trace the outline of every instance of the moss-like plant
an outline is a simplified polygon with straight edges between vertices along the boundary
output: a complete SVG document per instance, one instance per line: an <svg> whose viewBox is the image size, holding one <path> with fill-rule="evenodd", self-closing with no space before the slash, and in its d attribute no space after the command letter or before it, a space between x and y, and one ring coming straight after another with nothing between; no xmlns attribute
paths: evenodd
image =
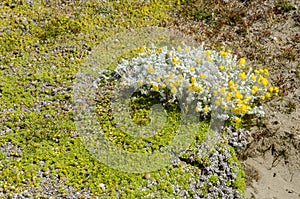
<svg viewBox="0 0 300 199"><path fill-rule="evenodd" d="M218 182L219 181L219 177L215 175L211 175L209 178L209 182L214 183Z"/></svg>
<svg viewBox="0 0 300 199"><path fill-rule="evenodd" d="M237 177L233 183L233 185L243 196L245 193L245 185L246 177L245 172L244 172L240 163L238 160L233 147L229 147L229 151L234 161L237 163L238 171ZM236 168L231 168L234 169Z"/></svg>

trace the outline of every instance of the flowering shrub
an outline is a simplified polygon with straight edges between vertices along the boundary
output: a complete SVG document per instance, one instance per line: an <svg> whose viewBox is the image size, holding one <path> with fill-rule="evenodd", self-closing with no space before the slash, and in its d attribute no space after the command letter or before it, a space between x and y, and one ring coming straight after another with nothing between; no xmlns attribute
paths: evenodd
<svg viewBox="0 0 300 199"><path fill-rule="evenodd" d="M195 110L206 115L221 107L223 119L229 119L233 114L233 118L237 123L241 122L241 117L247 114L264 115L263 108L256 103L260 100L265 100L271 97L272 94L278 95L279 89L271 85L268 81L268 69L262 69L255 70L251 67L248 67L244 58L237 60L236 56L232 56L231 51L222 51L218 52L211 50L204 50L203 45L199 47L191 47L184 44L170 50L166 47L158 48L154 46L150 48L143 47L140 54L137 57L130 60L124 60L118 65L116 71L123 77L122 86L133 86L140 89L142 93L147 94L150 90L159 92L163 98L169 98L170 102L174 102L177 98L188 104L196 101Z"/></svg>

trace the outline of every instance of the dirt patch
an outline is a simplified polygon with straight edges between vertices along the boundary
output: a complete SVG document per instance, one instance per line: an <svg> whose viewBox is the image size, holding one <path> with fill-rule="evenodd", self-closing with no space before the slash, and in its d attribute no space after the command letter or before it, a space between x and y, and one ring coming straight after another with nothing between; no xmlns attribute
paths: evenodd
<svg viewBox="0 0 300 199"><path fill-rule="evenodd" d="M247 186L246 193L248 198L300 198L300 193L299 189L300 185L300 107L298 91L292 95L278 98L271 101L265 105L266 117L264 122L267 126L260 128L254 126L251 130L253 140L249 145L247 149L241 153L240 158L243 162L243 163L247 177Z"/></svg>
<svg viewBox="0 0 300 199"><path fill-rule="evenodd" d="M299 170L293 170L292 164L286 164L283 159L278 159L272 155L269 150L264 156L259 156L255 158L249 158L245 161L245 165L248 169L245 171L249 174L248 172L253 169L257 174L257 180L252 179L247 186L246 191L246 196L250 199L258 198L260 199L264 199L283 198L287 199L289 198L294 199L300 197L299 187L300 183L300 175ZM293 159L291 156L288 158ZM276 165L273 163L276 162ZM247 175L248 177L251 175Z"/></svg>

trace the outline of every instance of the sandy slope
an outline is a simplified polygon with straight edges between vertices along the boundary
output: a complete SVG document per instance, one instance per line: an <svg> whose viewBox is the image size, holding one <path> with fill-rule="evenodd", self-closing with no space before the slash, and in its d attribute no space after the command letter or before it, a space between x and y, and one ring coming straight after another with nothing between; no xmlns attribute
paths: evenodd
<svg viewBox="0 0 300 199"><path fill-rule="evenodd" d="M273 157L269 151L263 158L262 156L255 158L251 158L247 159L246 163L247 167L257 170L258 174L258 180L252 180L251 185L248 186L246 190L246 195L249 199L253 198L262 199L291 199L300 198L300 172L292 171L289 170L283 159L279 160L277 164L272 167L272 163L274 160L274 155Z"/></svg>
<svg viewBox="0 0 300 199"><path fill-rule="evenodd" d="M257 128L252 130L252 135L255 137L253 141L245 152L244 157L244 164L248 178L248 185L246 190L246 194L249 199L255 198L256 199L293 199L300 198L300 111L299 88L295 92L291 93L285 97L269 102L266 106L268 122L265 128L259 129ZM291 104L295 104L290 109Z"/></svg>

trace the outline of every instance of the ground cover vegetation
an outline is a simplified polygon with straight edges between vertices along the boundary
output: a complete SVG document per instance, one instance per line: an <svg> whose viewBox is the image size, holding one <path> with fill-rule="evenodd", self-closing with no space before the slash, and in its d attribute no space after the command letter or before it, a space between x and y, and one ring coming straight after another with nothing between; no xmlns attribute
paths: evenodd
<svg viewBox="0 0 300 199"><path fill-rule="evenodd" d="M26 190L35 188L35 192L29 193L28 197L47 198L54 195L44 193L41 181L45 178L52 180L54 184L59 184L54 194L64 197L69 196L71 191L66 187L71 186L77 191L89 189L77 194L78 198L102 196L104 198L118 197L123 198L150 196L154 192L160 197L169 197L174 195L174 184L188 191L190 195L195 195L186 182L190 181L196 176L190 171L195 169L186 169L193 166L180 164L175 167L170 166L150 174L150 180L158 179L158 183L150 186L149 181L143 174L132 174L114 170L99 162L85 150L83 145L74 125L74 115L72 109L72 86L74 82L74 77L80 65L84 62L84 58L90 54L93 48L103 40L118 32L141 27L156 25L164 27L176 26L184 16L192 21L204 21L213 26L203 40L211 35L222 26L235 26L240 28L234 33L248 41L242 45L227 45L241 58L246 56L250 60L258 60L267 66L269 57L243 48L252 38L248 35L250 24L261 18L270 16L274 13L283 14L298 9L286 1L278 1L275 6L267 10L267 16L263 16L259 13L245 20L247 13L239 5L250 6L252 1L239 2L232 8L222 1L208 1L204 4L193 1L173 1L169 0L159 1L100 1L92 0L84 2L78 1L21 1L6 0L0 3L0 99L0 189L2 193L1 197L6 198L12 197L16 193L21 193ZM168 127L164 138L159 136L150 140L153 144L155 150L161 143L166 144L172 137L172 128ZM277 59L296 59L297 50L292 47L283 49L283 55ZM227 182L243 194L244 180L244 174L240 170L237 182ZM200 134L197 135L199 144L204 140L202 132L209 128L207 122L202 124ZM127 138L126 150L139 150L144 147L130 144L131 138ZM275 87L269 87L261 97L270 98L265 95L267 91L277 93L280 84L275 82ZM212 42L208 41L209 47L214 49L221 50L221 43L217 41ZM107 112L98 112L105 126L108 117ZM117 143L126 136L118 134L113 139ZM218 182L218 177L212 175L208 180L213 183ZM141 121L139 114L136 121L144 124L148 122L147 118ZM230 149L233 161L237 162L234 150ZM268 73L267 70L260 71L256 68L259 72L256 78L260 78L259 74ZM176 107L170 106L169 112L177 112ZM141 97L140 100L145 100L151 104L151 99ZM150 107L139 107L135 110L146 110ZM176 124L176 115L169 120ZM203 187L203 193L207 191L208 185ZM243 79L245 74L241 72L239 78ZM299 43L299 36L292 38ZM214 7L208 7L208 3L213 3ZM191 89L198 90L195 84ZM262 34L269 34L266 29ZM152 90L157 90L153 83ZM148 186L145 190L139 188ZM242 123L239 116L237 121ZM205 110L202 106L198 109Z"/></svg>

